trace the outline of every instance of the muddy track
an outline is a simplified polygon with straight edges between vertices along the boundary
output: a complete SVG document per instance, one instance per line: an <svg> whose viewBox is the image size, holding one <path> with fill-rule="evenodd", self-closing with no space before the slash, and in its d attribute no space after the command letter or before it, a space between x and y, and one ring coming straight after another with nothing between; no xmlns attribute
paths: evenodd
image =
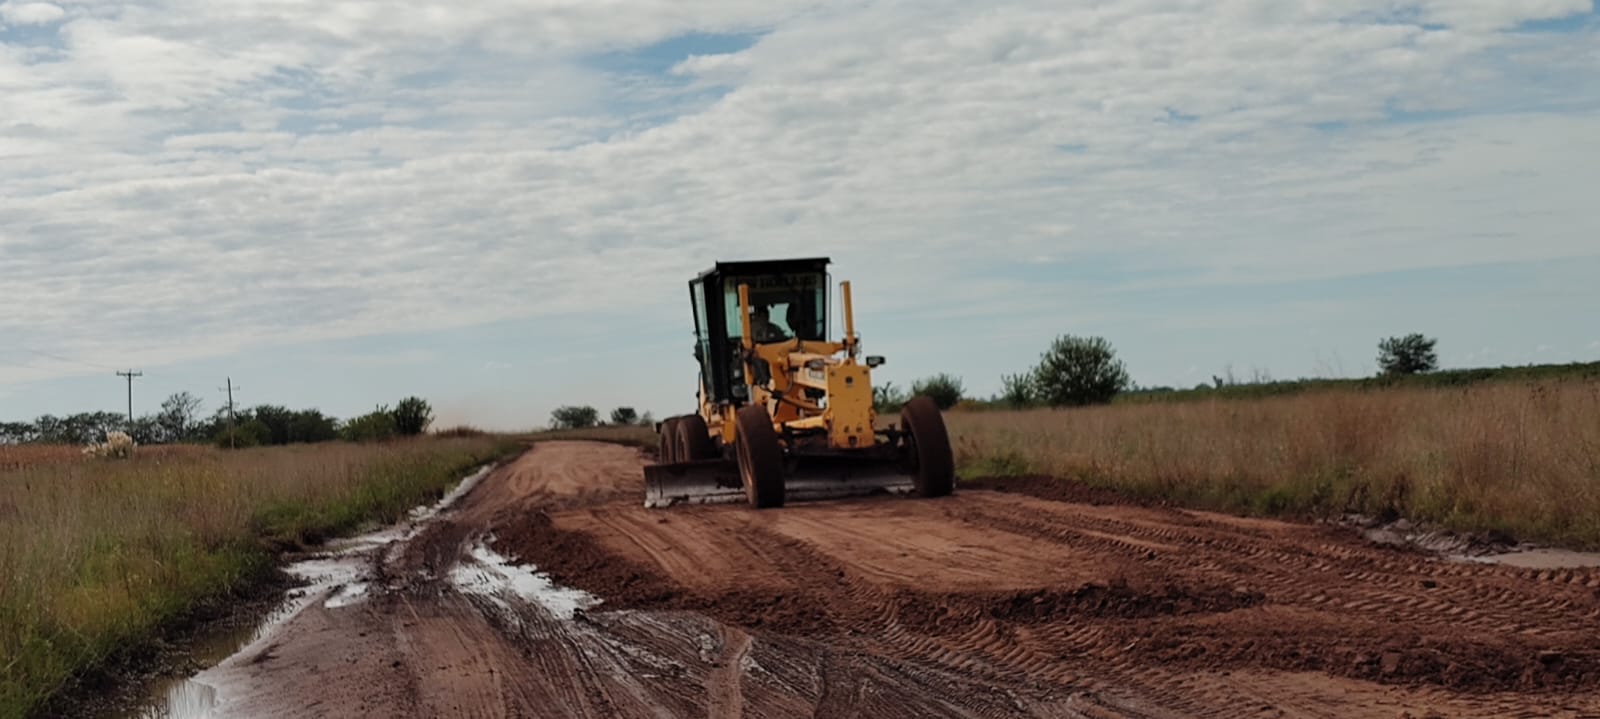
<svg viewBox="0 0 1600 719"><path fill-rule="evenodd" d="M1592 639L1600 611L1600 570L1538 571L1444 561L1424 554L1376 547L1340 530L1129 504L1102 492L1036 479L999 484L940 500L876 499L806 504L757 513L735 506L642 509L639 452L611 445L549 442L490 475L449 510L371 555L362 601L315 601L275 634L201 677L217 686L223 715L662 717L1209 717L1600 716L1600 653ZM603 603L572 599L509 563L534 564L558 585L586 590Z"/></svg>

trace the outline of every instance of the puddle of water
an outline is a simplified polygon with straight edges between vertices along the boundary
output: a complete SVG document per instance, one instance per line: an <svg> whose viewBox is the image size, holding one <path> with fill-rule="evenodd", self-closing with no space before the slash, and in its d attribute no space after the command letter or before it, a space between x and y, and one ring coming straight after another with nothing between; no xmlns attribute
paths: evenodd
<svg viewBox="0 0 1600 719"><path fill-rule="evenodd" d="M172 684L166 688L164 707L153 708L140 715L142 719L159 719L163 718L184 719L211 719L216 705L216 689L209 685L189 679L185 679Z"/></svg>
<svg viewBox="0 0 1600 719"><path fill-rule="evenodd" d="M370 592L368 572L372 553L389 548L420 533L423 523L453 505L489 473L491 466L485 466L463 480L436 503L412 509L405 521L370 533L330 542L326 551L285 567L287 573L308 583L290 591L286 599L257 623L222 628L202 639L190 650L191 658L206 667L214 667L233 656L247 652L269 640L279 629L306 608L319 601L329 608L338 608L360 603ZM164 680L153 684L140 705L109 714L106 719L212 719L222 696L218 688L203 682L203 671L194 677Z"/></svg>
<svg viewBox="0 0 1600 719"><path fill-rule="evenodd" d="M340 587L331 594L324 602L324 608L339 608L359 603L366 597L369 589L369 582L354 582Z"/></svg>
<svg viewBox="0 0 1600 719"><path fill-rule="evenodd" d="M1532 569L1563 569L1600 567L1600 553L1583 552L1515 543L1510 538L1493 535L1478 535L1419 529L1406 520L1384 525L1364 528L1361 533L1368 541L1378 544L1416 547L1432 552L1449 561L1501 565ZM1359 524L1370 520L1358 516L1346 517L1346 522Z"/></svg>
<svg viewBox="0 0 1600 719"><path fill-rule="evenodd" d="M577 611L597 606L601 602L599 598L585 592L556 585L548 576L529 567L516 565L481 543L474 546L471 552L471 562L458 564L451 572L451 582L464 593L488 597L505 609L506 605L501 599L502 594L508 592L521 599L537 604L559 620L570 620Z"/></svg>

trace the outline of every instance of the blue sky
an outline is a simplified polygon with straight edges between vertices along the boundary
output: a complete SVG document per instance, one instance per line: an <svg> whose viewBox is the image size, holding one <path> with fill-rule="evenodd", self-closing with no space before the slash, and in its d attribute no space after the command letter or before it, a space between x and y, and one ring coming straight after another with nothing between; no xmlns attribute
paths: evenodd
<svg viewBox="0 0 1600 719"><path fill-rule="evenodd" d="M693 406L686 279L716 260L818 254L835 258L834 279L853 279L866 346L890 358L878 378L904 385L929 372L955 372L979 395L997 391L1000 375L1025 369L1056 334L1105 335L1142 385L1194 385L1215 375L1356 376L1371 373L1378 338L1417 330L1436 336L1446 366L1599 360L1600 213L1592 211L1600 164L1600 18L1589 1L1475 2L1340 0L1307 6L1272 2L808 2L579 5L545 2L241 5L182 0L118 3L0 3L0 395L0 420L123 406L125 386L112 370L136 367L135 411L152 411L166 394L187 389L218 408L226 376L243 387L238 400L316 407L345 417L414 393L430 398L445 421L509 428L539 426L557 404L632 405L665 417Z"/></svg>

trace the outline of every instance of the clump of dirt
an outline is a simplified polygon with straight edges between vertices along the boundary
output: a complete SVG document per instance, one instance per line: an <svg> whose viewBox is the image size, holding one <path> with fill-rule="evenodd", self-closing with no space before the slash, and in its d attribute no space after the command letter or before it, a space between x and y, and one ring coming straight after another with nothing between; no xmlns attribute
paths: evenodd
<svg viewBox="0 0 1600 719"><path fill-rule="evenodd" d="M838 615L838 610L802 593L740 590L713 595L699 595L685 598L676 608L697 611L747 629L764 629L780 633L801 636L815 636L834 633L847 626Z"/></svg>
<svg viewBox="0 0 1600 719"><path fill-rule="evenodd" d="M960 489L986 490L1004 493L1019 494L1049 501L1105 506L1126 505L1151 506L1152 502L1107 488L1094 486L1081 481L1041 475L1008 477L985 477L961 481Z"/></svg>
<svg viewBox="0 0 1600 719"><path fill-rule="evenodd" d="M1070 618L1147 618L1204 613L1220 613L1258 605L1266 599L1261 593L1220 587L1189 587L1170 584L1158 585L1115 581L1110 583L1092 583L1068 589L1050 588L1023 591L944 594L906 591L898 594L894 602L900 621L909 627L923 631L957 630L983 619L1020 624L1035 624Z"/></svg>

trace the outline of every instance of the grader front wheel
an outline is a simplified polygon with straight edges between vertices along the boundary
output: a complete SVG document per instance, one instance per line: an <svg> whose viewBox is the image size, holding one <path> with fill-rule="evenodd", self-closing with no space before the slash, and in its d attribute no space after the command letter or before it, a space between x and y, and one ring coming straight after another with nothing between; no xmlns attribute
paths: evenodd
<svg viewBox="0 0 1600 719"><path fill-rule="evenodd" d="M925 396L918 396L909 401L901 410L901 424L909 433L908 443L911 459L915 466L914 483L917 494L922 497L940 497L952 494L954 486L954 470L953 455L944 422L939 409L932 399Z"/></svg>
<svg viewBox="0 0 1600 719"><path fill-rule="evenodd" d="M671 464L679 461L678 452L679 448L678 427L680 422L679 418L670 418L663 421L659 428L659 443L658 450L659 462L663 464Z"/></svg>
<svg viewBox="0 0 1600 719"><path fill-rule="evenodd" d="M766 409L758 405L748 405L739 409L736 416L737 426L736 453L741 478L749 504L757 509L783 507L785 495L783 451Z"/></svg>

